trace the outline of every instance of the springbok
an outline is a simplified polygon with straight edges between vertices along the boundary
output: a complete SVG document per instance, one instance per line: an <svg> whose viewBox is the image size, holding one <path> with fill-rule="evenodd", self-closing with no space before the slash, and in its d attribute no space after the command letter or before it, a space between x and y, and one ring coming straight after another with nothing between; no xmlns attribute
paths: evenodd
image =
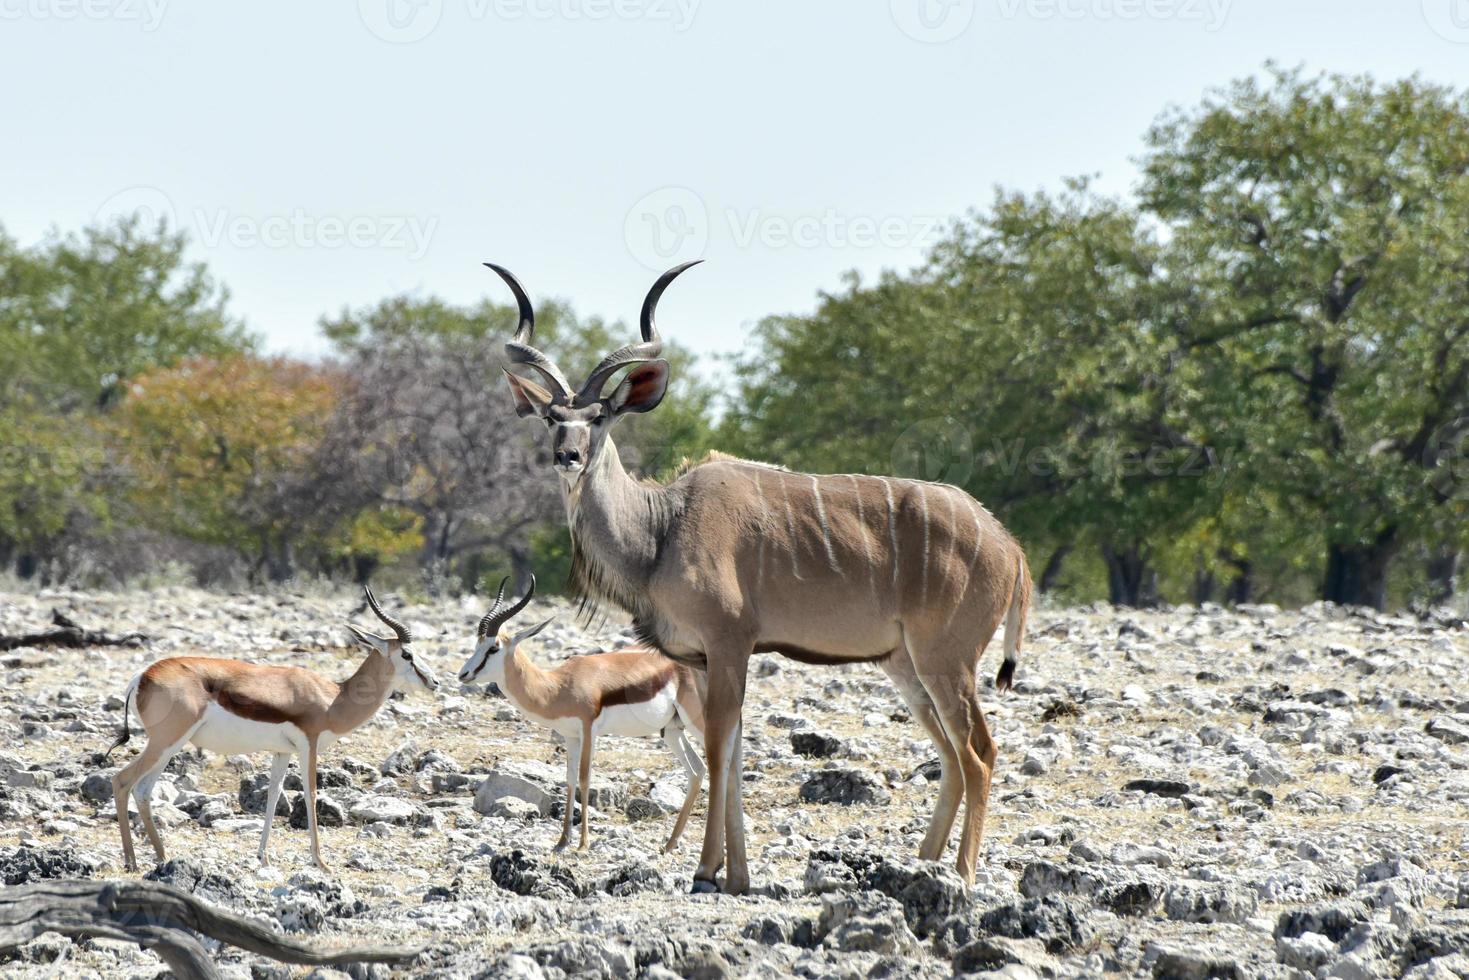
<svg viewBox="0 0 1469 980"><path fill-rule="evenodd" d="M347 624L355 639L370 651L353 675L339 684L305 668L267 666L220 658L183 657L158 660L132 679L125 692L122 731L106 755L129 741L128 707L131 702L149 738L143 752L112 778L126 870L137 871L127 807L128 793L134 794L144 828L161 864L166 857L151 811L150 793L169 760L188 743L223 755L270 751L273 755L263 830L257 858L268 865L267 847L281 789L291 755L305 759L304 782L312 858L319 868L328 869L320 854L316 815L316 778L318 753L371 718L394 690L405 687L433 692L439 682L414 659L408 647L412 639L408 627L384 613L369 588L364 590L369 607L395 634L390 639Z"/></svg>
<svg viewBox="0 0 1469 980"><path fill-rule="evenodd" d="M995 683L1001 691L1011 686L1029 603L1030 576L1022 547L984 507L957 487L911 480L862 475L809 475L731 457L713 456L665 486L642 483L626 473L609 432L619 417L655 409L666 393L670 370L655 323L656 304L670 283L695 262L672 268L653 284L640 311L641 340L609 354L575 390L551 358L532 346L535 314L523 287L507 270L489 263L518 301L519 325L506 350L511 362L533 369L548 387L506 370L517 413L547 424L573 543L573 582L586 599L614 603L630 613L641 640L674 660L707 672L705 745L710 779L708 818L693 890L717 891L716 875L727 859L726 891L739 894L749 888L742 806L742 713L749 659L756 652L774 652L815 665L875 662L888 674L941 753L942 775L935 811L919 857L941 857L963 796L966 807L956 865L965 881L973 880L996 754L977 691L977 662L1002 619L1005 623L1004 656ZM608 395L603 388L624 367L630 369Z"/></svg>
<svg viewBox="0 0 1469 980"><path fill-rule="evenodd" d="M692 671L650 650L631 650L576 656L547 671L520 651L520 644L547 627L551 618L513 635L502 627L527 606L536 588L533 574L526 596L509 606L503 605L506 581L502 582L493 606L479 624L475 651L458 673L461 683L494 682L524 716L564 737L567 751L566 798L559 849L569 844L573 804L580 784L582 816L579 851L588 849L588 806L591 763L596 737L603 735L640 736L660 735L689 778L685 800L663 851L674 851L700 793L705 768L685 735L691 730L701 737L704 725L702 704Z"/></svg>

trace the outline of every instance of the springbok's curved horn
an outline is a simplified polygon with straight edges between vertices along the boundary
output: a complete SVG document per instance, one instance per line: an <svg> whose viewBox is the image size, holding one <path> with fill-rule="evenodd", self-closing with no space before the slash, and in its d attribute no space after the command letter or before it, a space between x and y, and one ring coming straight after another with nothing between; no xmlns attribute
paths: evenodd
<svg viewBox="0 0 1469 980"><path fill-rule="evenodd" d="M496 604L481 622L481 627L486 633L496 632L507 622L524 609L534 595L536 582L534 574L531 574L527 594L508 608L500 609L498 599Z"/></svg>
<svg viewBox="0 0 1469 980"><path fill-rule="evenodd" d="M478 627L478 635L483 638L488 632L494 616L499 609L503 601L506 586L509 580L507 575L500 584L497 595L487 614L481 620Z"/></svg>
<svg viewBox="0 0 1469 980"><path fill-rule="evenodd" d="M534 334L534 312L532 304L524 288L515 276L503 267L493 263L485 262L485 266L497 274L508 286L515 298L519 313L519 320L513 339L505 345L507 355L513 363L523 364L537 371L551 384L553 397L560 401L569 401L571 397L571 387L557 365L532 345Z"/></svg>
<svg viewBox="0 0 1469 980"><path fill-rule="evenodd" d="M656 307L667 287L683 272L704 261L700 259L681 264L663 273L650 289L645 298L640 315L641 342L627 345L604 358L589 376L577 395L577 403L583 405L602 396L602 391L611 375L623 367L655 359L660 356L663 345L655 324Z"/></svg>
<svg viewBox="0 0 1469 980"><path fill-rule="evenodd" d="M364 591L367 602L375 615L394 631L400 642L405 646L412 642L411 632L403 623L387 615L381 608L371 590L369 586L364 586Z"/></svg>

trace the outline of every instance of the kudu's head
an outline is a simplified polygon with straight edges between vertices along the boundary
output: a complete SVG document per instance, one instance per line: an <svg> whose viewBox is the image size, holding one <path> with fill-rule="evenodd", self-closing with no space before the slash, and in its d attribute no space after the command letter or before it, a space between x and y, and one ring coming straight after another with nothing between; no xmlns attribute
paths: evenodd
<svg viewBox="0 0 1469 980"><path fill-rule="evenodd" d="M534 626L513 634L504 628L506 623L524 609L534 595L536 578L532 575L527 593L523 598L508 605L504 604L505 588L509 578L502 580L495 600L489 611L479 623L475 651L462 666L458 676L461 683L469 684L489 682L502 684L504 677L505 661L517 644L537 634L553 621L548 619Z"/></svg>
<svg viewBox="0 0 1469 980"><path fill-rule="evenodd" d="M393 689L411 689L431 692L437 689L439 683L430 669L415 661L413 653L408 649L412 639L411 633L405 624L387 615L378 603L370 588L364 586L365 597L371 611L394 632L392 637L382 636L348 623L347 628L361 645L385 658L394 670Z"/></svg>
<svg viewBox="0 0 1469 980"><path fill-rule="evenodd" d="M655 324L656 305L669 284L698 261L681 264L660 276L645 297L640 318L642 342L630 344L607 355L575 392L557 365L533 345L534 311L524 288L508 270L487 262L486 266L496 272L512 290L519 308L519 325L512 341L505 345L510 362L531 368L541 376L547 386L506 371L518 416L540 418L552 432L552 457L554 468L572 488L597 460L612 426L622 415L652 411L662 401L669 381L669 362L660 358L662 343ZM612 377L628 366L632 368L608 395L603 392Z"/></svg>

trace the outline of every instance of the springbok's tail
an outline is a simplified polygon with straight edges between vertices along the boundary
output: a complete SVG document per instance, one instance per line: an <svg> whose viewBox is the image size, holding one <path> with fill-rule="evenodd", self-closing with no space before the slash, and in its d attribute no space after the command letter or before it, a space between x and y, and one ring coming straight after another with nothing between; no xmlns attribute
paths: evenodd
<svg viewBox="0 0 1469 980"><path fill-rule="evenodd" d="M129 704L135 702L137 690L141 679L141 674L131 680L125 692L121 731L119 736L109 747L104 755L104 760L109 759L112 752L119 747L127 743L130 739L130 730L128 722Z"/></svg>
<svg viewBox="0 0 1469 980"><path fill-rule="evenodd" d="M1021 553L1009 608L1006 615L1003 645L1003 660L996 678L996 689L1003 692L1012 688L1031 598L1032 584L1025 556Z"/></svg>

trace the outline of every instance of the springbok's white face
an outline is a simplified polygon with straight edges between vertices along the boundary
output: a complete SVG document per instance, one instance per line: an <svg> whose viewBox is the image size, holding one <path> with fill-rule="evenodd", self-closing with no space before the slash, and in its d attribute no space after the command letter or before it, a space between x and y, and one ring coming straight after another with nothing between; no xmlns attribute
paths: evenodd
<svg viewBox="0 0 1469 980"><path fill-rule="evenodd" d="M548 619L528 629L513 634L503 629L482 635L478 638L474 652L466 661L459 671L458 679L464 684L503 683L506 659L519 643L539 633L554 620Z"/></svg>
<svg viewBox="0 0 1469 980"><path fill-rule="evenodd" d="M417 661L407 645L395 638L381 637L348 623L348 628L361 645L384 657L394 669L393 690L415 690L431 693L437 689L438 682L432 671L425 665Z"/></svg>

